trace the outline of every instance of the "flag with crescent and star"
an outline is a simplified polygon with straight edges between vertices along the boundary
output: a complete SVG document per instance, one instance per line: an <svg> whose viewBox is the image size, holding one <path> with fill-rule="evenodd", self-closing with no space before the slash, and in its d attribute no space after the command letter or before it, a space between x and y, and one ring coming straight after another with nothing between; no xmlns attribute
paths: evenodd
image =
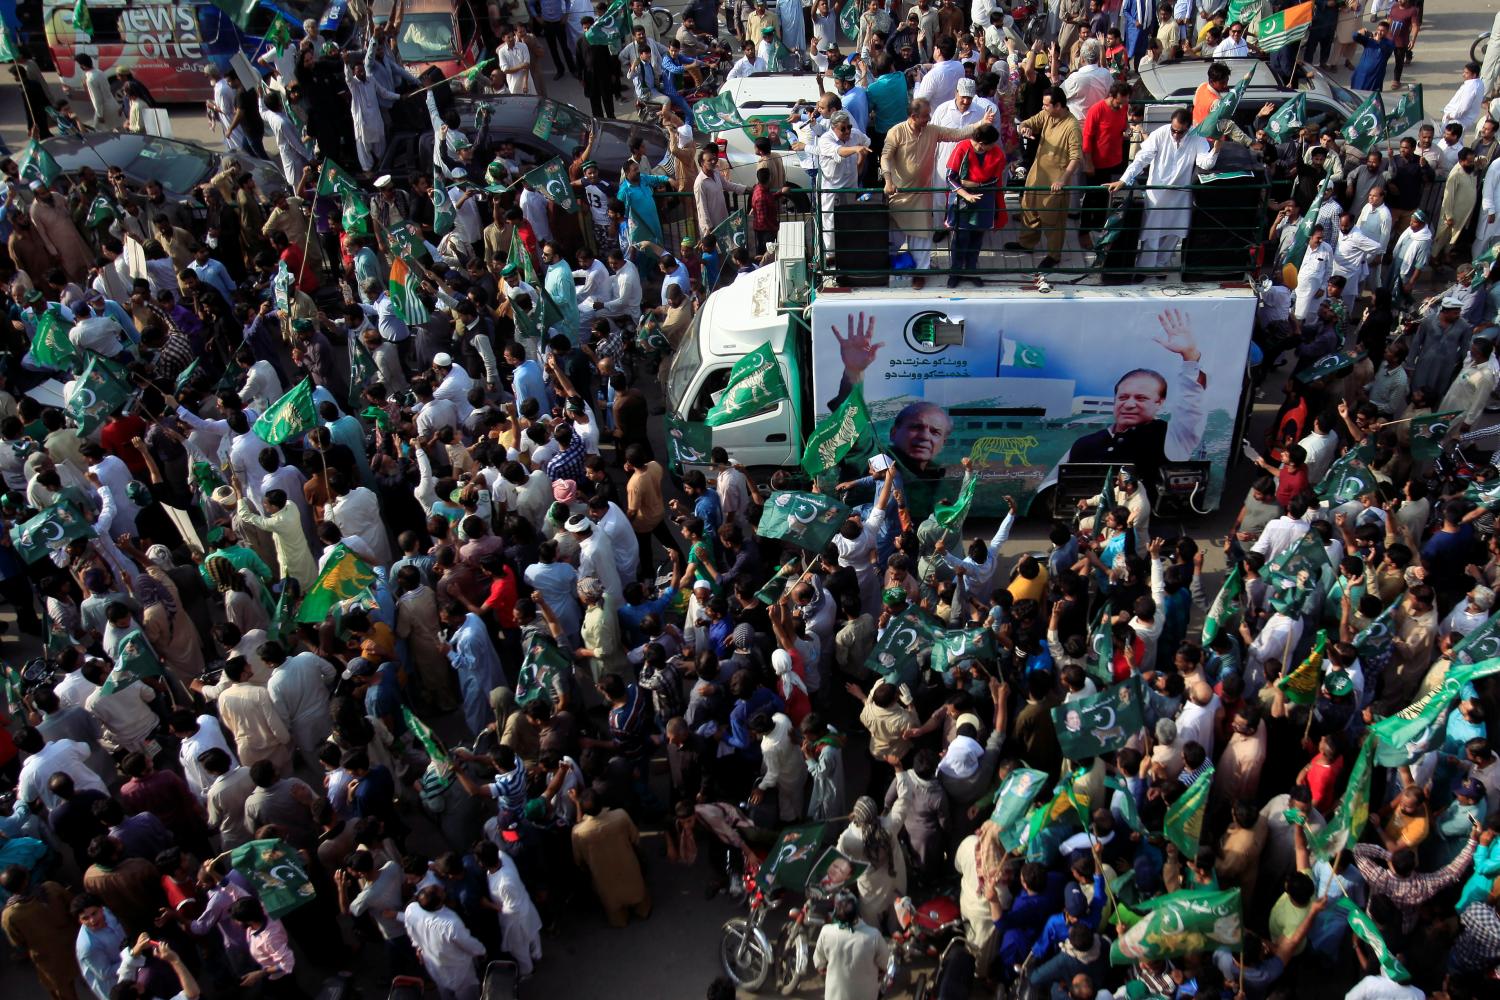
<svg viewBox="0 0 1500 1000"><path fill-rule="evenodd" d="M1092 696L1068 702L1053 708L1051 714L1062 754L1073 761L1083 760L1119 749L1144 726L1143 700L1139 678L1133 677L1123 683L1106 689Z"/></svg>
<svg viewBox="0 0 1500 1000"><path fill-rule="evenodd" d="M280 839L253 840L236 848L230 854L231 865L250 882L268 917L278 919L315 898L315 888L302 864L299 852Z"/></svg>
<svg viewBox="0 0 1500 1000"><path fill-rule="evenodd" d="M131 394L131 389L124 379L124 370L99 355L91 354L83 372L75 382L65 408L76 424L76 434L81 438L87 437L104 424L111 414L119 411Z"/></svg>
<svg viewBox="0 0 1500 1000"><path fill-rule="evenodd" d="M1299 92L1296 96L1282 103L1267 119L1264 129L1273 142L1281 143L1296 137L1307 118L1307 108L1306 95Z"/></svg>
<svg viewBox="0 0 1500 1000"><path fill-rule="evenodd" d="M1415 417L1410 420L1410 450L1412 461L1420 465L1430 462L1436 459L1442 449L1443 443L1453 426L1454 420L1462 415L1462 411L1447 411L1441 413L1429 414Z"/></svg>
<svg viewBox="0 0 1500 1000"><path fill-rule="evenodd" d="M852 514L851 508L826 494L795 491L777 491L767 499L756 534L763 538L785 540L811 553L821 553L827 543Z"/></svg>
<svg viewBox="0 0 1500 1000"><path fill-rule="evenodd" d="M942 630L942 625L934 618L912 606L887 622L865 663L866 667L892 684L915 684L919 678L922 664L929 662L934 639Z"/></svg>
<svg viewBox="0 0 1500 1000"><path fill-rule="evenodd" d="M1341 136L1347 144L1366 153L1385 136L1387 126L1385 113L1381 95L1378 91L1373 93L1354 111L1341 130Z"/></svg>
<svg viewBox="0 0 1500 1000"><path fill-rule="evenodd" d="M562 211L568 213L576 212L578 203L561 157L554 158L528 172L522 178L525 183L535 189Z"/></svg>
<svg viewBox="0 0 1500 1000"><path fill-rule="evenodd" d="M48 556L51 552L61 549L74 539L96 537L95 530L77 508L67 501L59 501L41 511L30 519L11 528L11 541L16 554L28 563L35 563Z"/></svg>
<svg viewBox="0 0 1500 1000"><path fill-rule="evenodd" d="M712 428L773 409L782 400L791 398L775 352L769 341L744 356L731 369L727 385L704 417L704 422Z"/></svg>
<svg viewBox="0 0 1500 1000"><path fill-rule="evenodd" d="M1208 889L1183 890L1140 901L1132 908L1146 911L1146 916L1135 923L1111 945L1110 965L1125 965L1225 948L1235 952L1240 948L1243 932L1240 889L1223 891Z"/></svg>

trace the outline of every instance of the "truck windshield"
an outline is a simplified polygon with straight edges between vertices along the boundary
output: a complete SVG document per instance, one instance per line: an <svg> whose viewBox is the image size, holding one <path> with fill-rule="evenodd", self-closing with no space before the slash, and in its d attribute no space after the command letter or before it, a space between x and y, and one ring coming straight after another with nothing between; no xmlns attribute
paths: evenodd
<svg viewBox="0 0 1500 1000"><path fill-rule="evenodd" d="M453 24L451 16L444 13L427 15L415 15L403 21L397 44L399 56L405 62L426 62L452 59L455 55Z"/></svg>
<svg viewBox="0 0 1500 1000"><path fill-rule="evenodd" d="M668 401L670 411L684 417L693 402L686 396L701 363L701 356L697 341L701 312L694 315L689 328L676 351L668 375Z"/></svg>

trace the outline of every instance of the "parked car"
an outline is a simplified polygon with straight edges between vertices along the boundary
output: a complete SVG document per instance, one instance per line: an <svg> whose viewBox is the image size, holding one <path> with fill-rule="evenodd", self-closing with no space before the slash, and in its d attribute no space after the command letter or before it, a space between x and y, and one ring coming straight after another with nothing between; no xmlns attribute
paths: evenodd
<svg viewBox="0 0 1500 1000"><path fill-rule="evenodd" d="M405 68L417 75L434 66L446 77L467 69L479 60L483 46L474 11L468 0L405 0L397 10L395 17L397 54Z"/></svg>
<svg viewBox="0 0 1500 1000"><path fill-rule="evenodd" d="M132 189L143 190L147 180L158 180L168 198L180 198L221 170L224 156L232 157L241 168L251 173L263 195L288 188L277 164L239 152L227 153L190 142L122 131L85 133L81 136L54 137L43 141L42 146L57 162L66 176L73 177L85 166L90 167L102 178L107 173L107 166L119 166Z"/></svg>
<svg viewBox="0 0 1500 1000"><path fill-rule="evenodd" d="M720 92L733 94L735 107L743 119L760 118L785 121L798 101L809 107L813 106L825 90L831 90L833 85L811 73L790 74L757 74L728 81ZM744 129L732 129L712 134L711 138L724 140L733 180L748 186L755 184L756 156L753 137ZM809 178L796 156L785 156L782 161L788 183L794 186L808 186Z"/></svg>

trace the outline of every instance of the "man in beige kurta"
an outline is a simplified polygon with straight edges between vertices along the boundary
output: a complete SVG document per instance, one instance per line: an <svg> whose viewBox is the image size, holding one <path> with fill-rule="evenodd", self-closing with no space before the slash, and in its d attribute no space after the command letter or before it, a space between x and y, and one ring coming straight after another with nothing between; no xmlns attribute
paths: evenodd
<svg viewBox="0 0 1500 1000"><path fill-rule="evenodd" d="M935 152L939 143L945 141L959 141L970 137L980 128L993 122L995 117L993 109L974 125L959 128L931 125L931 103L923 97L911 101L909 117L888 130L881 157L881 166L890 213L890 239L893 250L904 241L918 271L926 270L931 264L932 232L931 228L932 192L924 189L930 184ZM921 287L926 281L920 276L914 279L914 287Z"/></svg>
<svg viewBox="0 0 1500 1000"><path fill-rule="evenodd" d="M64 199L39 182L32 182L41 186L33 189L36 194L29 214L33 224L50 252L57 257L69 280L79 283L83 280L95 258L73 220Z"/></svg>
<svg viewBox="0 0 1500 1000"><path fill-rule="evenodd" d="M417 674L417 697L426 707L439 714L445 714L459 707L456 679L438 633L440 625L435 591L419 582L412 589L404 590L410 579L404 579L408 569L403 568L397 579L398 592L402 590L396 604L396 635L407 642L408 651ZM415 567L409 567L412 575L421 575Z"/></svg>
<svg viewBox="0 0 1500 1000"><path fill-rule="evenodd" d="M241 523L265 531L272 538L281 576L295 578L305 592L318 578L317 561L309 547L299 508L287 501L284 491L270 490L266 498L267 514L263 516L256 513L248 498L239 496L238 515ZM281 493L279 507L273 503L271 495Z"/></svg>
<svg viewBox="0 0 1500 1000"><path fill-rule="evenodd" d="M243 681L235 681L218 695L219 716L232 733L240 760L246 767L260 760L270 760L275 766L279 776L291 774L292 744L290 730L279 714L266 687Z"/></svg>
<svg viewBox="0 0 1500 1000"><path fill-rule="evenodd" d="M651 913L651 901L635 850L640 835L627 813L614 809L602 809L591 790L580 793L579 802L583 817L571 832L574 862L588 869L595 890L611 926L624 927L631 912L643 919Z"/></svg>
<svg viewBox="0 0 1500 1000"><path fill-rule="evenodd" d="M1457 164L1450 171L1444 185L1440 216L1431 248L1431 259L1435 262L1445 260L1450 245L1456 242L1467 224L1474 210L1478 191L1478 182L1472 150L1461 150Z"/></svg>
<svg viewBox="0 0 1500 1000"><path fill-rule="evenodd" d="M1041 263L1045 266L1055 266L1060 260L1064 240L1069 194L1063 188L1076 178L1082 162L1081 125L1069 110L1060 88L1052 88L1044 95L1042 111L1021 123L1020 130L1037 138L1038 146L1026 184L1028 189L1021 198L1021 224L1023 228L1016 244L1008 244L1006 248L1032 250L1042 241L1042 231L1046 229L1047 255Z"/></svg>

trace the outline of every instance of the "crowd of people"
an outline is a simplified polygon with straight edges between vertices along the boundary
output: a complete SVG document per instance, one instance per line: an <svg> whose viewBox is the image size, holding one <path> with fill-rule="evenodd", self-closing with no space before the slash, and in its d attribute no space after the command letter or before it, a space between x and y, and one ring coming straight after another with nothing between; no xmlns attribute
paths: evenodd
<svg viewBox="0 0 1500 1000"><path fill-rule="evenodd" d="M210 108L230 152L274 156L285 185L263 192L236 157L182 200L109 167L60 177L35 150L2 162L8 320L0 352L0 592L41 658L8 664L0 770L15 789L0 800L0 924L51 997L303 996L362 967L425 977L443 998L474 1000L486 960L507 958L525 978L586 908L620 928L653 912L642 830L685 866L706 855L711 897L789 826L829 823L857 888L834 898L814 956L828 998L875 1000L902 896L954 890L978 982L1019 996L1264 997L1333 988L1359 998L1489 996L1500 961L1500 762L1486 731L1500 688L1483 666L1500 643L1494 468L1428 471L1439 445L1478 430L1500 372L1493 348L1500 268L1466 263L1421 312L1432 277L1495 243L1495 128L1473 65L1440 118L1387 160L1310 129L1275 143L1264 132L1191 135L1232 81L1221 63L1171 123L1132 138L1129 80L1146 61L1247 55L1244 22L1224 23L1226 5L1066 0L1024 25L988 0L859 10L851 56L829 1L693 6L664 46L644 4L619 55L588 28L619 11L544 2L480 20L494 58L464 82L478 94L535 92L571 71L602 115L627 85L660 115L667 148L657 163L638 134L617 178L602 176L589 134L559 170L578 210L508 144L466 134L447 89L406 73L387 30L365 22L338 46L315 33L268 54L263 89L215 73ZM1029 163L1016 246L1059 257L1071 186L1087 178L1082 242L1102 229L1109 189L1151 178L1142 266L1170 266L1188 227L1184 186L1229 142L1258 149L1288 199L1267 239L1272 276L1256 319L1255 383L1290 372L1248 496L1225 539L1162 538L1151 526L1154 486L1125 467L1036 553L1004 558L1015 511L992 532L968 532L958 484L931 515L915 518L890 460L823 477L857 512L814 552L757 533L770 493L719 447L705 470L670 476L655 431L660 379L708 292L762 264L787 206L833 212L838 188L879 177L892 207L892 243L928 264L937 232L971 271L985 232L1004 225L1007 158ZM731 76L810 65L835 81L790 144L822 183L793 192L771 143L761 142L756 186L744 192L678 92L708 36L724 30L745 45ZM1386 57L1416 44L1420 7L1363 12L1318 0L1307 60L1353 59L1379 89ZM82 63L94 117L83 122L21 68L35 129L136 127L150 95ZM1155 905L1209 890L1238 890L1232 921L1203 939L1141 945ZM430 133L433 167L404 180L376 172L397 119ZM1134 698L1133 728L1100 726L1093 753L1075 753L1084 712ZM747 194L750 246L719 240L732 194ZM1202 569L1208 549L1222 547L1229 573L1215 601ZM700 234L668 248L661 219L676 211Z"/></svg>

